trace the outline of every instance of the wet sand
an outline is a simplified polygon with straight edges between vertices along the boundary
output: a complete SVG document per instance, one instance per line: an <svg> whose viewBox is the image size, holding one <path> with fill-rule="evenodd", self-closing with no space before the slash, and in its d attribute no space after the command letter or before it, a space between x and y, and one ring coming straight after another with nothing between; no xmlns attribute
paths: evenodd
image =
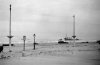
<svg viewBox="0 0 100 65"><path fill-rule="evenodd" d="M48 44L44 43L46 44L42 44L36 45L36 50L32 50L33 48L34 47L30 44L31 45L26 45L26 49L24 53L22 50L23 50L23 46L19 45L17 45L14 47L12 47L12 51L14 52L8 52L8 47L6 47L5 46L3 55L6 57L2 59L0 59L0 65L100 65L100 50L98 50L100 47L100 45L96 43L78 43L73 47L72 45L66 44L50 44L50 43Z"/></svg>

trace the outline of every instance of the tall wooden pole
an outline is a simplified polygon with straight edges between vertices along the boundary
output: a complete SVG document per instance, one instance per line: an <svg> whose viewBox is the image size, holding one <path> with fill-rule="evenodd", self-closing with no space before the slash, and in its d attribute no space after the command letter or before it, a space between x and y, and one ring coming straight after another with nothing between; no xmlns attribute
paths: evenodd
<svg viewBox="0 0 100 65"><path fill-rule="evenodd" d="M9 28L9 36L7 36L9 39L9 52L11 52L11 39L13 36L11 34L11 3L10 5L10 17Z"/></svg>
<svg viewBox="0 0 100 65"><path fill-rule="evenodd" d="M73 43L75 47L75 37L76 39L75 30L75 15L73 15L73 37L72 35L73 39Z"/></svg>

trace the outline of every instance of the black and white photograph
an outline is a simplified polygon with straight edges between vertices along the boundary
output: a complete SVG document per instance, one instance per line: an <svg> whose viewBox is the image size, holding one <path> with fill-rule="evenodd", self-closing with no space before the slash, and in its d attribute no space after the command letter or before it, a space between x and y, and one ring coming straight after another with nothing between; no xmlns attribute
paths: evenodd
<svg viewBox="0 0 100 65"><path fill-rule="evenodd" d="M0 0L0 65L100 65L100 0Z"/></svg>

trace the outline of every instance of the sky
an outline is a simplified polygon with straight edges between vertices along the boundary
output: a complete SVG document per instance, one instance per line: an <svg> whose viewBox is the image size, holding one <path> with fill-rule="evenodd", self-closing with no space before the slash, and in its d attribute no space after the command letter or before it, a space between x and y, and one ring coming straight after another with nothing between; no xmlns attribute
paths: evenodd
<svg viewBox="0 0 100 65"><path fill-rule="evenodd" d="M100 39L100 15L99 17L100 11L100 0L0 0L0 40L1 42L8 41L8 39L9 38L5 37L9 35L9 18L10 14L9 7L10 3L12 6L12 34L14 37L12 39L13 42L21 41L21 40L23 37L23 35L26 35L28 41L33 41L33 34L36 34L36 40L39 41L43 42L44 41L55 41L66 36L72 37L73 33L73 15L75 15L76 29L76 34L77 38L87 40L96 40Z"/></svg>

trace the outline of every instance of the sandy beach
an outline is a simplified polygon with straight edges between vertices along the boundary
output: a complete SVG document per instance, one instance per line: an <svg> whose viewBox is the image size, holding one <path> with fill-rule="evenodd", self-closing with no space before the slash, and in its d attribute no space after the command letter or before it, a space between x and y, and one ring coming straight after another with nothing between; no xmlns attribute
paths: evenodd
<svg viewBox="0 0 100 65"><path fill-rule="evenodd" d="M68 44L64 44L50 43L52 44L48 43L42 43L37 45L36 46L36 50L32 50L33 48L32 44L30 44L26 45L26 49L23 53L23 46L21 45L16 45L13 47L12 48L12 52L8 52L9 48L8 47L4 47L4 53L3 51L4 58L2 59L0 59L0 65L100 65L100 49L99 51L100 45L96 43L78 43L73 47L72 45Z"/></svg>

